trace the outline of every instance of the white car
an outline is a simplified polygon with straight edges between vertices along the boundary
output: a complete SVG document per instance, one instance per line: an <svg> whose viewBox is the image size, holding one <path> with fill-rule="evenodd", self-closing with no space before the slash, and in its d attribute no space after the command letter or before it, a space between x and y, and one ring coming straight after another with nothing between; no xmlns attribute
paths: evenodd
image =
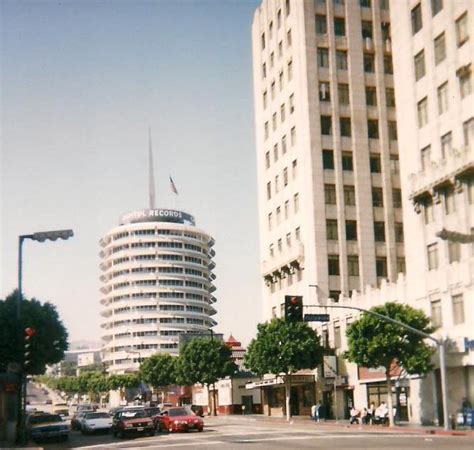
<svg viewBox="0 0 474 450"><path fill-rule="evenodd" d="M110 415L105 412L87 412L84 416L81 421L81 429L84 434L90 434L96 431L105 431L109 432L112 426L112 419Z"/></svg>

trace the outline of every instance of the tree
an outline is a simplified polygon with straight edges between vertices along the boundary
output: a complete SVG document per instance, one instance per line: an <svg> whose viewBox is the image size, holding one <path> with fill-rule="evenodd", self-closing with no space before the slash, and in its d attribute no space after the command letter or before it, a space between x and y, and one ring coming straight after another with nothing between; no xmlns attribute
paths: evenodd
<svg viewBox="0 0 474 450"><path fill-rule="evenodd" d="M142 362L140 366L139 373L140 379L149 384L156 389L165 387L176 382L176 358L167 353L159 353L153 355Z"/></svg>
<svg viewBox="0 0 474 450"><path fill-rule="evenodd" d="M183 348L177 362L177 379L180 384L191 384L200 383L209 387L215 384L219 379L234 375L237 370L237 366L232 359L232 351L224 342L215 339L201 338L190 340ZM215 388L213 391L213 414L216 415L216 405Z"/></svg>
<svg viewBox="0 0 474 450"><path fill-rule="evenodd" d="M348 340L348 349L343 356L350 361L367 368L376 368L383 367L386 377L388 397L387 401L390 426L394 425L391 389L391 379L394 374L394 369L398 367L408 374L417 374L423 376L433 368L430 361L434 350L424 342L424 338L412 332L401 326L381 319L368 313L364 313L359 320L352 323L348 328L346 333ZM409 306L393 302L388 302L381 306L373 307L370 311L386 316L410 326L429 335L433 330L430 326L430 320L422 311Z"/></svg>
<svg viewBox="0 0 474 450"><path fill-rule="evenodd" d="M35 299L28 300L23 297L21 301L21 317L19 322L17 318L17 312L18 291L15 291L5 299L0 301L0 372L6 371L9 363L23 364L24 356L24 330L29 327L35 329L35 334L31 339L31 345L32 359L25 371L30 374L39 374L44 373L46 365L61 362L68 347L68 334L58 314L55 306L48 302L42 304L39 300Z"/></svg>
<svg viewBox="0 0 474 450"><path fill-rule="evenodd" d="M250 370L260 376L269 373L282 376L285 384L286 404L286 411L287 421L291 416L290 401L291 375L300 369L313 369L322 362L323 352L319 336L306 322L288 322L281 318L275 318L270 322L259 324L257 337L250 342L244 360L244 365Z"/></svg>

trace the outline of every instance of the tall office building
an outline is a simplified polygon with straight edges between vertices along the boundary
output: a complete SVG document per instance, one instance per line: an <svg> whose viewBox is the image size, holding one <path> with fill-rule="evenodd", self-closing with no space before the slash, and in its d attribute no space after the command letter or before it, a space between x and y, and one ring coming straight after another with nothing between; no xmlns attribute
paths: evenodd
<svg viewBox="0 0 474 450"><path fill-rule="evenodd" d="M367 285L378 286L383 279L395 280L405 269L395 101L392 63L389 1L351 0L264 0L255 13L252 29L260 227L264 318L281 315L281 305L285 294L302 294L306 303L347 296L354 290L361 290Z"/></svg>
<svg viewBox="0 0 474 450"><path fill-rule="evenodd" d="M120 225L110 230L100 242L102 249L100 253L102 274L100 278L102 282L101 292L103 341L103 361L108 364L110 373L121 373L137 370L141 360L158 352L178 354L179 338L182 333L205 333L217 323L210 317L217 312L212 305L216 300L212 293L216 289L212 283L216 276L211 272L215 265L212 259L215 253L213 249L214 239L202 230L195 227L194 217L184 212L166 209L147 209L130 213L122 217Z"/></svg>
<svg viewBox="0 0 474 450"><path fill-rule="evenodd" d="M393 44L402 185L404 201L404 223L407 236L406 254L408 299L414 306L424 309L431 317L437 336L447 336L449 340L448 376L449 396L448 411L453 413L460 409L463 397L474 403L474 246L472 239L474 233L474 98L472 84L472 73L474 61L474 3L470 0L399 0L391 2Z"/></svg>

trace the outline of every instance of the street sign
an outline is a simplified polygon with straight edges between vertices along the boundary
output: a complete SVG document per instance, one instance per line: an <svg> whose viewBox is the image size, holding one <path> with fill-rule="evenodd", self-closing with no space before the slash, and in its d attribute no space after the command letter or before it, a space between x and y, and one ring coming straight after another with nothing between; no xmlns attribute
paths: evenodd
<svg viewBox="0 0 474 450"><path fill-rule="evenodd" d="M330 315L328 314L305 314L304 317L304 321L307 322L328 322L330 319Z"/></svg>

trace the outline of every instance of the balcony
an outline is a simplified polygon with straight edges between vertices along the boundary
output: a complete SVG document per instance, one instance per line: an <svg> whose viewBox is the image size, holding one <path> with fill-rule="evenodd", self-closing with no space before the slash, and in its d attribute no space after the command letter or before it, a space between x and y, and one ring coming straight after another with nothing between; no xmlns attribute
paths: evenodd
<svg viewBox="0 0 474 450"><path fill-rule="evenodd" d="M261 269L264 278L267 283L274 283L280 278L285 278L287 274L293 274L296 269L302 269L304 266L304 247L302 243L298 243L283 253L267 261L262 261Z"/></svg>
<svg viewBox="0 0 474 450"><path fill-rule="evenodd" d="M423 198L436 196L437 192L448 185L458 186L463 179L469 175L474 174L474 146L470 148L466 146L459 149L453 149L451 154L447 158L436 161L432 161L430 165L423 170L410 176L411 186L411 194L409 198L416 205L422 202Z"/></svg>

